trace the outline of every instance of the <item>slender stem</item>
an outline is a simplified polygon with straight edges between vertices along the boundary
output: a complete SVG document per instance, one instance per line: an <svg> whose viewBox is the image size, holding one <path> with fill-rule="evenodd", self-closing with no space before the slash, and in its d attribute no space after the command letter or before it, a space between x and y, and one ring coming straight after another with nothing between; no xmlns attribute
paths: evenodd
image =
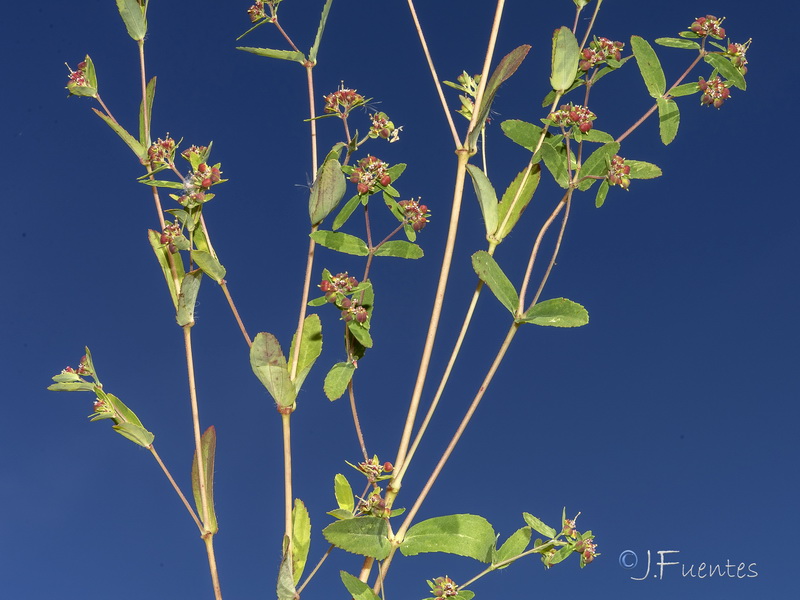
<svg viewBox="0 0 800 600"><path fill-rule="evenodd" d="M597 0L593 14L590 22L580 46L582 49L586 46L590 33L593 28L596 18L603 0ZM572 32L575 33L575 30ZM577 26L577 20L576 23Z"/></svg>
<svg viewBox="0 0 800 600"><path fill-rule="evenodd" d="M571 204L571 196L568 196L566 202L566 206L562 223L552 256L545 273L536 292L530 304L529 308L535 305L538 301L553 268L563 240L563 237L570 212Z"/></svg>
<svg viewBox="0 0 800 600"><path fill-rule="evenodd" d="M478 124L477 122L483 103L485 90L488 83L489 73L493 57L501 19L504 7L505 0L498 0L493 21L481 76L475 98L473 111L467 133L464 139L467 140L474 129L479 125L483 127L484 123Z"/></svg>
<svg viewBox="0 0 800 600"><path fill-rule="evenodd" d="M359 574L359 580L366 583L369 577L374 561L374 557L365 557L362 566L361 570Z"/></svg>
<svg viewBox="0 0 800 600"><path fill-rule="evenodd" d="M518 307L518 313L524 314L525 301L524 300L538 252L542 241L545 234L562 209L566 206L568 200L571 196L573 188L570 188L558 204L541 228L533 246L524 277L520 290L520 301Z"/></svg>
<svg viewBox="0 0 800 600"><path fill-rule="evenodd" d="M294 43L278 22L277 16L273 16L272 23L277 27L279 31L287 41L295 52L300 52L296 45Z"/></svg>
<svg viewBox="0 0 800 600"><path fill-rule="evenodd" d="M209 533L202 537L205 543L212 583L216 600L222 600L222 596L218 573L215 555L213 545L213 534Z"/></svg>
<svg viewBox="0 0 800 600"><path fill-rule="evenodd" d="M465 588L467 586L473 583L487 574L502 567L510 564L521 558L529 555L538 553L553 545L553 540L548 540L548 541L523 552L515 556L505 560L494 563L470 579L460 584L459 587ZM564 545L564 542L561 542L557 545Z"/></svg>
<svg viewBox="0 0 800 600"><path fill-rule="evenodd" d="M201 515L205 532L210 521L206 490L207 483L205 479L205 470L202 459L201 438L199 419L199 412L197 398L194 366L193 361L191 334L191 328L193 323L183 326L185 353L186 357L192 416L193 427L195 446L195 451L198 462L198 481L199 493L201 500Z"/></svg>
<svg viewBox="0 0 800 600"><path fill-rule="evenodd" d="M176 492L198 527L201 533L203 533L204 529L202 524L196 514L194 510L177 484L169 471L156 451L152 444L146 448L149 449Z"/></svg>
<svg viewBox="0 0 800 600"><path fill-rule="evenodd" d="M352 377L348 384L348 390L351 410L358 439L365 461L369 461L369 456L367 451L362 429L361 429L359 417L357 412Z"/></svg>
<svg viewBox="0 0 800 600"><path fill-rule="evenodd" d="M444 251L438 284L426 339L402 437L395 462L395 467L401 469L406 456L416 415L422 394L440 318L451 265L457 232L464 187L464 182L469 155L467 150L463 149L457 152L458 161L447 241ZM391 508L391 502L399 489L397 482L393 479L387 492L387 505Z"/></svg>
<svg viewBox="0 0 800 600"><path fill-rule="evenodd" d="M252 340L245 327L234 302L228 289L226 280L222 280L220 284L222 290L228 302L229 306L240 329L249 348L252 346Z"/></svg>
<svg viewBox="0 0 800 600"><path fill-rule="evenodd" d="M332 551L334 547L333 545L330 545L328 549L311 572L302 583L296 590L297 593L300 594L310 581L328 557Z"/></svg>
<svg viewBox="0 0 800 600"><path fill-rule="evenodd" d="M307 260L302 295L296 332L297 350L293 355L290 370L290 378L293 382L296 377L300 354L299 350L302 339L305 318L307 311L307 304L310 291L315 249L315 241L309 237L309 245L307 253ZM311 233L317 230L317 226L312 226Z"/></svg>
<svg viewBox="0 0 800 600"><path fill-rule="evenodd" d="M437 73L423 32L414 5L413 0L407 0L410 12L428 65L442 106L456 147L461 146L456 127L446 100L442 86L440 82L441 80Z"/></svg>
<svg viewBox="0 0 800 600"><path fill-rule="evenodd" d="M291 412L282 412L283 451L284 459L284 489L285 511L285 534L288 540L288 552L290 556L292 552L292 473L291 446L291 431L290 422Z"/></svg>
<svg viewBox="0 0 800 600"><path fill-rule="evenodd" d="M95 98L101 106L106 114L114 123L118 123L116 119L115 119L110 111L103 101L99 94L100 93L96 94Z"/></svg>
<svg viewBox="0 0 800 600"><path fill-rule="evenodd" d="M150 130L151 116L149 113L147 99L147 85L145 65L144 46L144 40L138 40L141 85L143 110L142 109L143 121L144 138L143 142L146 146L150 147Z"/></svg>
<svg viewBox="0 0 800 600"><path fill-rule="evenodd" d="M314 92L313 65L307 63L306 68L308 93L309 103L310 125L310 131L312 154L312 172L316 174L318 169L317 126L314 97Z"/></svg>

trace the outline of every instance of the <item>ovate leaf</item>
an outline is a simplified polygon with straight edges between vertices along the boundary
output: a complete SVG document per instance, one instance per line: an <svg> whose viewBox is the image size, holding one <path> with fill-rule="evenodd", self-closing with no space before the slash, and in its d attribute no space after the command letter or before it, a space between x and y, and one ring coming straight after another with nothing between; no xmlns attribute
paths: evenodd
<svg viewBox="0 0 800 600"><path fill-rule="evenodd" d="M524 552L530 542L532 533L530 525L519 529L510 536L496 552L491 563L496 564L512 558ZM504 568L509 565L506 565L499 568Z"/></svg>
<svg viewBox="0 0 800 600"><path fill-rule="evenodd" d="M555 538L558 532L551 527L544 524L541 520L527 512L523 512L523 517L526 523L533 529L547 538Z"/></svg>
<svg viewBox="0 0 800 600"><path fill-rule="evenodd" d="M221 284L223 281L226 274L226 271L217 258L207 251L193 250L191 253L191 258L205 274L212 278L216 283Z"/></svg>
<svg viewBox="0 0 800 600"><path fill-rule="evenodd" d="M631 179L650 179L658 177L662 175L661 169L656 165L645 161L629 160L626 159L625 164L630 167L630 172L628 176Z"/></svg>
<svg viewBox="0 0 800 600"><path fill-rule="evenodd" d="M519 322L530 323L543 326L566 327L577 327L582 326L588 323L589 319L588 313L584 307L576 303L564 298L556 298L550 300L539 302L528 310Z"/></svg>
<svg viewBox="0 0 800 600"><path fill-rule="evenodd" d="M201 435L201 449L205 490L205 498L208 508L209 518L208 522L204 522L204 526L213 533L217 533L218 525L215 513L213 489L215 455L216 445L216 436L215 429L212 425ZM197 452L195 450L192 466L192 487L196 508L201 521L205 520L202 504Z"/></svg>
<svg viewBox="0 0 800 600"><path fill-rule="evenodd" d="M354 576L344 571L340 571L340 576L350 595L352 596L353 600L380 600L379 596L374 593L371 587Z"/></svg>
<svg viewBox="0 0 800 600"><path fill-rule="evenodd" d="M494 530L487 520L480 516L468 514L458 514L433 518L420 522L409 529L400 547L400 551L406 556L411 556L427 552L444 552L472 558L482 562L491 562L495 539Z"/></svg>
<svg viewBox="0 0 800 600"><path fill-rule="evenodd" d="M499 243L508 235L518 222L522 213L530 202L541 178L540 168L539 164L533 164L519 173L511 183L504 193L498 205L498 226L497 230L492 238Z"/></svg>
<svg viewBox="0 0 800 600"><path fill-rule="evenodd" d="M292 543L293 547L292 560L293 581L295 586L299 582L305 567L310 546L311 526L309 514L303 502L299 499L295 499L292 514Z"/></svg>
<svg viewBox="0 0 800 600"><path fill-rule="evenodd" d="M563 26L554 32L552 43L551 70L550 84L553 90L565 92L573 83L576 78L580 56L580 48L577 40L570 29Z"/></svg>
<svg viewBox="0 0 800 600"><path fill-rule="evenodd" d="M724 55L711 53L705 56L704 60L717 70L725 79L729 80L732 85L742 90L746 90L746 82L744 76Z"/></svg>
<svg viewBox="0 0 800 600"><path fill-rule="evenodd" d="M335 496L339 509L350 513L354 510L355 504L354 495L350 484L346 477L342 474L337 474L334 479L334 488Z"/></svg>
<svg viewBox="0 0 800 600"><path fill-rule="evenodd" d="M146 150L142 144L141 144L121 126L116 122L94 107L92 110L104 121L109 125L113 131L119 135L122 139L136 155L140 160L145 160L147 156Z"/></svg>
<svg viewBox="0 0 800 600"><path fill-rule="evenodd" d="M194 311L201 281L203 273L201 269L196 269L185 274L181 283L180 290L178 297L178 305L176 313L176 320L179 326L183 327L194 323Z"/></svg>
<svg viewBox="0 0 800 600"><path fill-rule="evenodd" d="M605 144L596 150L586 159L581 168L580 173L581 177L588 176L604 176L608 174L610 164L613 157L619 150L620 144L615 142ZM596 180L592 179L582 180L578 187L581 190L587 190Z"/></svg>
<svg viewBox="0 0 800 600"><path fill-rule="evenodd" d="M662 38L657 38L654 42L662 46L669 47L687 49L700 49L700 45L698 43L691 40L679 38L671 38L666 37Z"/></svg>
<svg viewBox="0 0 800 600"><path fill-rule="evenodd" d="M312 186L309 198L309 214L312 226L319 225L333 210L341 200L346 190L346 181L339 162L336 157L327 158L319 170Z"/></svg>
<svg viewBox="0 0 800 600"><path fill-rule="evenodd" d="M666 82L664 73L659 60L655 52L648 42L639 36L631 36L631 46L641 74L650 95L655 98L663 96L666 88Z"/></svg>
<svg viewBox="0 0 800 600"><path fill-rule="evenodd" d="M486 283L497 298L514 316L518 308L519 298L518 293L508 278L491 255L484 251L478 251L472 257L472 262L473 268L480 279Z"/></svg>
<svg viewBox="0 0 800 600"><path fill-rule="evenodd" d="M125 25L128 33L134 40L139 41L144 39L147 31L146 10L147 3L140 4L138 0L116 0L117 7Z"/></svg>
<svg viewBox="0 0 800 600"><path fill-rule="evenodd" d="M509 139L533 152L537 145L543 128L533 124L519 120L506 120L501 125L502 130Z"/></svg>
<svg viewBox="0 0 800 600"><path fill-rule="evenodd" d="M322 533L327 541L337 547L349 552L382 560L388 556L391 549L391 545L388 538L388 525L385 519L372 516L364 516L357 518L335 521L323 529Z"/></svg>
<svg viewBox="0 0 800 600"><path fill-rule="evenodd" d="M375 256L387 256L410 259L418 259L424 256L422 248L416 244L401 240L395 240L386 242L377 247L374 252Z"/></svg>
<svg viewBox="0 0 800 600"><path fill-rule="evenodd" d="M316 243L328 248L334 250L344 253L362 256L367 256L369 253L366 242L357 237L344 233L321 230L310 233L310 236Z"/></svg>
<svg viewBox="0 0 800 600"><path fill-rule="evenodd" d="M333 401L341 397L344 393L355 371L355 366L350 362L339 362L334 365L325 377L324 384L324 393L329 400Z"/></svg>
<svg viewBox="0 0 800 600"><path fill-rule="evenodd" d="M290 51L264 48L246 47L237 47L236 49L262 56L279 59L295 61L304 64L306 59L303 53L298 51Z"/></svg>
<svg viewBox="0 0 800 600"><path fill-rule="evenodd" d="M497 219L498 202L495 190L485 173L479 167L469 164L466 167L467 171L471 177L480 208L485 224L487 237L495 233L498 224Z"/></svg>
<svg viewBox="0 0 800 600"><path fill-rule="evenodd" d="M677 133L680 120L680 116L678 106L674 100L660 97L655 100L657 101L659 120L659 127L661 140L664 145L667 145L673 141Z"/></svg>
<svg viewBox="0 0 800 600"><path fill-rule="evenodd" d="M265 387L278 405L282 407L290 407L294 404L296 396L295 387L289 376L287 364L279 343L273 334L262 332L257 335L250 350L250 364L255 374Z"/></svg>
<svg viewBox="0 0 800 600"><path fill-rule="evenodd" d="M298 361L294 385L298 393L303 383L314 363L321 353L322 345L321 321L318 315L313 314L306 317L304 321L302 333L302 341L300 345ZM294 355L297 350L296 345L296 333L292 340L288 364L291 365L294 359Z"/></svg>

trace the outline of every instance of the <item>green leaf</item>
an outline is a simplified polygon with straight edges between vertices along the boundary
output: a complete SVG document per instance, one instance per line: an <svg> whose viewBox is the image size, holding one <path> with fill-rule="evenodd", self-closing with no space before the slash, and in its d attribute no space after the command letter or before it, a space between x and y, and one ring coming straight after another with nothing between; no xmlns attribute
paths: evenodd
<svg viewBox="0 0 800 600"><path fill-rule="evenodd" d="M630 167L630 172L628 176L631 179L650 179L658 177L662 175L661 169L657 166L648 162L633 160L627 160L626 158L625 164Z"/></svg>
<svg viewBox="0 0 800 600"><path fill-rule="evenodd" d="M534 164L519 173L505 191L498 205L498 229L491 238L500 243L507 236L516 225L522 213L530 202L541 178L540 165Z"/></svg>
<svg viewBox="0 0 800 600"><path fill-rule="evenodd" d="M567 168L567 160L565 152L560 152L554 148L549 144L543 144L541 151L541 155L546 167L551 174L558 185L565 189L569 187L569 174Z"/></svg>
<svg viewBox="0 0 800 600"><path fill-rule="evenodd" d="M300 579L304 570L306 563L310 546L311 528L309 513L303 502L299 499L295 499L292 514L292 543L293 547L292 560L293 580L295 587Z"/></svg>
<svg viewBox="0 0 800 600"><path fill-rule="evenodd" d="M472 255L472 262L473 268L480 279L486 283L497 298L511 313L512 315L516 314L519 301L519 296L514 286L507 277L491 255L484 251L479 251Z"/></svg>
<svg viewBox="0 0 800 600"><path fill-rule="evenodd" d="M666 80L659 60L655 52L648 42L639 36L631 36L631 46L641 74L649 93L652 97L657 98L664 95L666 87Z"/></svg>
<svg viewBox="0 0 800 600"><path fill-rule="evenodd" d="M196 451L193 456L192 469L192 486L195 504L198 514L206 529L215 535L218 531L218 524L215 512L213 488L216 441L215 427L211 426L202 434L200 442L205 488L205 499L208 509L208 522L205 522L200 486L198 459Z"/></svg>
<svg viewBox="0 0 800 600"><path fill-rule="evenodd" d="M523 512L523 517L526 523L533 529L547 538L555 538L558 532L554 529L544 524L541 520L527 512Z"/></svg>
<svg viewBox="0 0 800 600"><path fill-rule="evenodd" d="M613 157L619 150L620 144L615 142L605 144L593 152L586 160L581 167L580 176L607 176L611 161ZM588 189L596 180L592 179L582 180L577 189L584 191Z"/></svg>
<svg viewBox="0 0 800 600"><path fill-rule="evenodd" d="M178 305L178 292L172 274L170 266L170 255L168 247L160 241L161 234L153 230L148 230L148 239L160 265L166 281L174 305L177 311ZM171 255L175 267L178 280L184 279L184 267L179 255Z"/></svg>
<svg viewBox="0 0 800 600"><path fill-rule="evenodd" d="M467 164L466 168L471 178L485 224L486 232L487 237L495 233L498 223L497 219L498 205L497 195L491 183L483 170L474 165Z"/></svg>
<svg viewBox="0 0 800 600"><path fill-rule="evenodd" d="M604 203L610 186L607 180L604 180L599 187L595 199L595 205L597 208L601 207Z"/></svg>
<svg viewBox="0 0 800 600"><path fill-rule="evenodd" d="M312 64L316 64L317 60L317 56L327 19L333 0L327 0L323 8L317 32L314 43L309 53L309 60Z"/></svg>
<svg viewBox="0 0 800 600"><path fill-rule="evenodd" d="M185 274L181 283L180 290L178 297L178 305L176 313L176 320L179 326L194 325L194 311L202 277L202 270L196 269Z"/></svg>
<svg viewBox="0 0 800 600"><path fill-rule="evenodd" d="M323 387L325 395L330 401L334 401L342 396L346 390L349 383L354 373L355 369L354 365L349 362L340 362L333 365L325 378Z"/></svg>
<svg viewBox="0 0 800 600"><path fill-rule="evenodd" d="M591 129L588 133L582 135L583 142L584 141L603 143L609 143L614 141L614 137L610 134L606 132L595 129Z"/></svg>
<svg viewBox="0 0 800 600"><path fill-rule="evenodd" d="M251 367L256 375L275 401L281 407L290 407L294 404L296 397L295 387L289 376L287 364L279 343L273 334L262 332L257 335L250 350L250 359Z"/></svg>
<svg viewBox="0 0 800 600"><path fill-rule="evenodd" d="M561 562L567 558L573 553L574 549L573 545L569 544L558 549L553 556L547 559L547 564L550 566L557 564Z"/></svg>
<svg viewBox="0 0 800 600"><path fill-rule="evenodd" d="M692 49L699 50L700 46L698 43L687 39L663 37L655 39L655 43L662 46L685 49Z"/></svg>
<svg viewBox="0 0 800 600"><path fill-rule="evenodd" d="M339 229L349 218L361 202L362 196L357 194L347 201L333 221L332 228L334 231Z"/></svg>
<svg viewBox="0 0 800 600"><path fill-rule="evenodd" d="M327 514L339 520L350 519L354 518L354 516L352 513L342 509L335 509L326 513Z"/></svg>
<svg viewBox="0 0 800 600"><path fill-rule="evenodd" d="M361 324L354 320L347 322L347 326L348 330L359 343L366 348L371 348L373 345L373 341L369 332L365 325Z"/></svg>
<svg viewBox="0 0 800 600"><path fill-rule="evenodd" d="M564 298L556 298L550 300L539 302L528 310L519 322L530 323L542 326L567 327L579 327L587 324L589 320L588 313L583 306Z"/></svg>
<svg viewBox="0 0 800 600"><path fill-rule="evenodd" d="M140 183L154 187L159 187L173 189L184 189L185 185L181 182L177 182L168 180L142 179L139 180Z"/></svg>
<svg viewBox="0 0 800 600"><path fill-rule="evenodd" d="M691 83L683 84L672 88L668 91L669 97L678 97L685 96L693 94L698 93L700 90L696 81Z"/></svg>
<svg viewBox="0 0 800 600"><path fill-rule="evenodd" d="M388 538L388 525L385 519L372 516L364 516L357 518L335 521L323 529L322 533L327 541L337 547L349 552L382 560L390 554L391 544Z"/></svg>
<svg viewBox="0 0 800 600"><path fill-rule="evenodd" d="M146 149L122 127L116 122L111 119L102 112L95 108L91 108L101 119L107 123L112 130L120 136L123 141L127 144L140 160L145 160L147 157Z"/></svg>
<svg viewBox="0 0 800 600"><path fill-rule="evenodd" d="M322 341L321 322L318 315L314 314L307 316L304 321L300 351L294 384L298 394L304 381L321 352L322 348ZM288 365L292 365L294 358L294 354L296 350L296 332L291 343Z"/></svg>
<svg viewBox="0 0 800 600"><path fill-rule="evenodd" d="M154 439L154 435L150 432L140 426L129 423L119 423L121 424L111 426L113 429L129 440L143 447L149 447L152 443Z"/></svg>
<svg viewBox="0 0 800 600"><path fill-rule="evenodd" d="M482 562L490 562L495 541L495 533L490 523L484 518L476 515L466 514L458 514L441 517L437 517L423 521L411 527L406 534L404 539L400 546L400 550L406 557L428 552L444 552L472 558Z"/></svg>
<svg viewBox="0 0 800 600"><path fill-rule="evenodd" d="M191 253L191 258L205 274L212 278L217 284L222 284L226 273L225 269L218 260L210 252L198 250L193 250Z"/></svg>
<svg viewBox="0 0 800 600"><path fill-rule="evenodd" d="M680 120L680 114L677 104L674 100L661 97L656 99L658 108L660 137L663 144L667 145L672 142L677 134Z"/></svg>
<svg viewBox="0 0 800 600"><path fill-rule="evenodd" d="M346 181L339 162L337 158L329 158L323 163L311 188L309 199L309 214L312 226L318 225L331 213L341 200L346 190Z"/></svg>
<svg viewBox="0 0 800 600"><path fill-rule="evenodd" d="M132 39L139 41L143 40L147 32L146 9L147 4L141 5L138 0L116 0L117 7L125 25L128 33Z"/></svg>
<svg viewBox="0 0 800 600"><path fill-rule="evenodd" d="M236 49L262 56L279 59L295 61L303 65L306 61L306 58L302 52L263 48L245 47L237 47Z"/></svg>
<svg viewBox="0 0 800 600"><path fill-rule="evenodd" d="M87 382L60 382L49 385L46 389L50 391L93 391L94 387L94 384Z"/></svg>
<svg viewBox="0 0 800 600"><path fill-rule="evenodd" d="M280 566L276 588L277 600L295 600L297 596L292 573L292 566L288 554L284 551Z"/></svg>
<svg viewBox="0 0 800 600"><path fill-rule="evenodd" d="M345 233L320 230L310 234L310 236L316 243L328 248L339 252L361 256L367 256L369 251L365 242L359 238Z"/></svg>
<svg viewBox="0 0 800 600"><path fill-rule="evenodd" d="M422 248L416 244L401 240L395 240L386 242L377 247L374 252L374 256L386 256L410 259L418 259L424 256Z"/></svg>
<svg viewBox="0 0 800 600"><path fill-rule="evenodd" d="M531 540L532 532L530 525L519 529L510 536L496 552L491 563L496 564L512 558L524 552ZM513 563L511 563L499 568L504 568Z"/></svg>
<svg viewBox="0 0 800 600"><path fill-rule="evenodd" d="M379 596L374 593L371 587L354 576L344 571L340 571L340 576L343 583L354 600L380 600Z"/></svg>
<svg viewBox="0 0 800 600"><path fill-rule="evenodd" d="M565 92L575 81L580 57L580 50L578 42L575 36L569 28L563 26L554 32L552 43L551 70L550 83L553 90Z"/></svg>
<svg viewBox="0 0 800 600"><path fill-rule="evenodd" d="M744 77L740 71L726 58L721 54L712 53L705 56L704 60L720 73L725 79L729 80L732 85L742 90L746 90L746 82Z"/></svg>
<svg viewBox="0 0 800 600"><path fill-rule="evenodd" d="M511 77L521 64L527 55L531 47L527 44L516 48L503 58L500 62L487 83L481 104L478 110L474 128L468 132L467 139L468 148L472 150L476 148L477 141L480 134L484 127L486 119L497 91L502 83Z"/></svg>
<svg viewBox="0 0 800 600"><path fill-rule="evenodd" d="M534 124L519 120L507 120L501 123L501 127L504 133L508 138L532 152L535 150L542 132L542 128Z"/></svg>
<svg viewBox="0 0 800 600"><path fill-rule="evenodd" d="M355 507L354 495L350 484L346 477L342 474L337 474L334 479L334 490L335 496L339 509L347 512L352 513Z"/></svg>
<svg viewBox="0 0 800 600"><path fill-rule="evenodd" d="M152 110L156 84L156 77L151 78L146 87L146 102L144 101L140 102L139 125L139 141L142 146L146 148L150 146L150 141L148 138L147 132L145 132L145 122L144 118L145 112L145 106L148 117L148 123L152 123Z"/></svg>

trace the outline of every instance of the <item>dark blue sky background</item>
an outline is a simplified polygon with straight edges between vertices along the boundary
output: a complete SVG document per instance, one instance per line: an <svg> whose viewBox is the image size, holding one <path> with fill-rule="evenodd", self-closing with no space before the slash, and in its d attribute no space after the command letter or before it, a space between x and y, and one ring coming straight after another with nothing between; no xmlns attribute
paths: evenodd
<svg viewBox="0 0 800 600"><path fill-rule="evenodd" d="M569 595L612 599L735 598L783 594L795 588L798 383L798 213L791 145L798 88L792 69L794 3L725 2L685 0L657 3L606 0L594 32L612 39L672 37L702 14L722 15L733 42L753 38L747 93L736 90L719 112L685 97L678 139L665 149L652 119L624 143L620 155L661 165L665 177L610 191L605 207L595 209L593 192L576 197L559 260L543 297L567 297L588 307L592 322L580 329L527 328L521 331L464 440L420 513L420 518L467 511L487 517L503 540L521 525L524 510L556 525L563 506L596 534L601 558L582 571L573 559L546 572L535 558L484 578L472 588L479 598ZM16 3L6 8L0 25L6 76L1 127L5 168L2 311L5 416L0 437L0 596L11 600L211 598L204 552L195 528L148 452L113 433L105 422L88 423L91 395L46 392L51 377L91 348L106 389L124 400L156 435L156 448L187 491L193 446L181 334L145 233L158 225L148 190L134 180L143 171L127 147L90 111L91 99L65 98L66 60L74 67L88 52L96 63L102 97L119 120L135 131L139 99L136 45L127 35L112 1ZM214 143L213 159L230 179L204 211L234 296L250 332L271 331L287 348L294 327L306 247L308 159L304 71L297 65L238 52L234 38L248 27L247 2L151 2L147 48L149 74L159 76L152 136L170 133L186 145ZM358 366L357 394L370 452L393 460L426 326L447 222L455 162L452 144L404 2L335 1L315 72L319 100L342 82L375 99L403 131L399 144L371 143L364 150L409 167L397 185L404 198L421 196L434 215L419 239L427 255L422 261L377 260L373 274L377 296L373 330L377 345ZM215 284L203 283L194 334L202 424L217 426L217 555L226 599L273 598L282 527L280 424L273 403L249 369L247 349ZM325 347L294 414L295 492L310 508L313 528L312 563L328 548L319 531L330 519L334 473L358 480L345 462L360 459L347 404L325 400L320 384L328 366L343 359L336 311L322 307ZM508 3L497 57L526 42L534 46L524 64L498 95L488 143L490 176L500 191L529 158L504 136L497 125L510 117L538 122L547 85L551 31L573 21L572 1ZM508 327L508 313L486 293L442 409L397 503L408 507L452 433ZM493 3L436 0L417 6L442 79L480 70ZM474 285L468 256L485 247L477 203L469 189L432 377L440 373ZM618 135L651 105L633 61L592 92L597 128ZM398 561L388 580L390 598L424 598L430 578L446 574L462 582L482 569L469 559L423 555ZM561 195L547 174L522 222L495 257L517 283L539 224ZM659 549L680 551L666 558L684 565L746 563L757 578L683 578L680 565L641 582L649 550L656 562ZM312 43L322 0L288 0L280 7L283 25L305 50ZM303 598L344 597L337 570L358 571L359 559L337 551ZM320 249L314 271L362 271L360 260ZM657 47L670 82L692 61L691 52ZM265 26L239 43L284 48L276 31ZM340 139L338 121L320 121L321 153ZM624 569L618 559L628 549L639 555L637 568Z"/></svg>

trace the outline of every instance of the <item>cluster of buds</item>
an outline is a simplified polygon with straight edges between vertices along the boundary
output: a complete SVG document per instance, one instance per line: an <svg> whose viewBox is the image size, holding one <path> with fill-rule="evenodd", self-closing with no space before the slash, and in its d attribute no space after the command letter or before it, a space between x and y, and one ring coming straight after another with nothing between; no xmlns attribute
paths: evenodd
<svg viewBox="0 0 800 600"><path fill-rule="evenodd" d="M345 298L338 304L342 310L341 314L344 321L349 322L354 320L362 325L368 320L368 313L365 307L361 306L357 298Z"/></svg>
<svg viewBox="0 0 800 600"><path fill-rule="evenodd" d="M330 280L325 279L317 286L324 292L327 302L336 302L337 298L337 294L347 295L359 284L355 277L349 276L346 272L332 276Z"/></svg>
<svg viewBox="0 0 800 600"><path fill-rule="evenodd" d="M161 234L160 239L161 243L168 246L168 249L171 254L175 254L177 252L177 248L174 242L176 238L181 237L181 228L176 224L167 224Z"/></svg>
<svg viewBox="0 0 800 600"><path fill-rule="evenodd" d="M248 16L251 22L254 23L261 20L266 18L266 13L264 9L264 2L261 0L257 0L251 7L247 9Z"/></svg>
<svg viewBox="0 0 800 600"><path fill-rule="evenodd" d="M368 133L369 137L374 139L379 137L387 140L391 143L398 141L400 132L402 127L396 128L393 123L384 112L373 113L371 120L371 126Z"/></svg>
<svg viewBox="0 0 800 600"><path fill-rule="evenodd" d="M387 173L388 165L376 157L369 155L359 161L358 166L354 168L350 176L350 181L356 184L359 195L365 195L375 193L380 186L387 187L392 181L391 176Z"/></svg>
<svg viewBox="0 0 800 600"><path fill-rule="evenodd" d="M174 156L176 149L176 141L167 134L165 139L158 138L148 149L148 160L152 166L157 166L171 164L174 160Z"/></svg>
<svg viewBox="0 0 800 600"><path fill-rule="evenodd" d="M390 516L391 510L387 508L385 499L381 495L381 490L376 487L372 494L366 499L359 502L357 509L361 514L375 516L381 518L386 518Z"/></svg>
<svg viewBox="0 0 800 600"><path fill-rule="evenodd" d="M92 420L96 420L105 417L95 415L108 415L115 416L113 408L101 399L97 398L93 404L93 411L95 414Z"/></svg>
<svg viewBox="0 0 800 600"><path fill-rule="evenodd" d="M725 29L720 25L725 18L718 18L712 15L707 15L703 17L696 18L689 28L691 31L699 37L705 37L710 36L716 39L721 39L725 37Z"/></svg>
<svg viewBox="0 0 800 600"><path fill-rule="evenodd" d="M367 460L359 463L355 466L356 469L367 477L368 480L371 484L388 478L383 474L392 472L394 468L391 462L385 462L381 464L377 456L373 456L373 458Z"/></svg>
<svg viewBox="0 0 800 600"><path fill-rule="evenodd" d="M338 90L323 97L325 101L324 113L338 113L341 118L345 118L353 108L364 105L367 101L361 94L358 94L356 90L342 87Z"/></svg>
<svg viewBox="0 0 800 600"><path fill-rule="evenodd" d="M569 104L571 105L563 105L557 110L551 113L547 118L555 124L563 128L568 127L576 127L580 132L585 134L589 132L593 126L592 122L597 116L585 106Z"/></svg>
<svg viewBox="0 0 800 600"><path fill-rule="evenodd" d="M446 576L442 577L438 577L432 581L427 581L435 598L450 598L458 595L458 585L450 578Z"/></svg>
<svg viewBox="0 0 800 600"><path fill-rule="evenodd" d="M749 39L745 44L733 43L728 44L726 55L729 57L732 63L740 72L744 76L747 72L747 66L748 62L746 58L746 53L751 42Z"/></svg>
<svg viewBox="0 0 800 600"><path fill-rule="evenodd" d="M625 164L625 159L616 154L612 159L607 178L610 185L618 185L623 189L627 190L630 184L630 166Z"/></svg>
<svg viewBox="0 0 800 600"><path fill-rule="evenodd" d="M701 97L701 104L719 108L723 105L724 101L730 97L730 90L721 79L719 76L707 81L700 77L698 87L703 93Z"/></svg>
<svg viewBox="0 0 800 600"><path fill-rule="evenodd" d="M192 145L181 153L182 157L191 162L193 156L200 157L202 158L208 154L208 147L202 146Z"/></svg>
<svg viewBox="0 0 800 600"><path fill-rule="evenodd" d="M598 554L596 550L597 546L592 539L586 539L578 542L575 546L575 550L581 554L580 565L582 567L592 562Z"/></svg>
<svg viewBox="0 0 800 600"><path fill-rule="evenodd" d="M419 232L428 222L431 215L426 205L420 204L415 200L405 200L397 203L403 209L404 213L405 222L409 223L415 232Z"/></svg>
<svg viewBox="0 0 800 600"><path fill-rule="evenodd" d="M62 370L62 374L70 373L79 375L80 376L90 376L90 377L94 375L88 367L88 360L86 355L83 355L80 361L77 370L69 366Z"/></svg>
<svg viewBox="0 0 800 600"><path fill-rule="evenodd" d="M583 71L587 71L599 64L612 59L616 61L621 61L621 51L624 47L623 43L610 40L607 38L602 37L596 39L590 43L589 47L583 49L579 67Z"/></svg>
<svg viewBox="0 0 800 600"><path fill-rule="evenodd" d="M89 87L88 79L87 81L84 70L86 67L86 62L85 61L78 63L76 71L70 70L68 87L71 85L78 87Z"/></svg>
<svg viewBox="0 0 800 600"><path fill-rule="evenodd" d="M191 203L202 203L213 198L213 194L207 194L208 189L218 183L222 182L221 175L221 171L218 164L212 167L203 162L197 165L197 168L184 179L184 189L185 193L177 199L179 203L185 205Z"/></svg>

